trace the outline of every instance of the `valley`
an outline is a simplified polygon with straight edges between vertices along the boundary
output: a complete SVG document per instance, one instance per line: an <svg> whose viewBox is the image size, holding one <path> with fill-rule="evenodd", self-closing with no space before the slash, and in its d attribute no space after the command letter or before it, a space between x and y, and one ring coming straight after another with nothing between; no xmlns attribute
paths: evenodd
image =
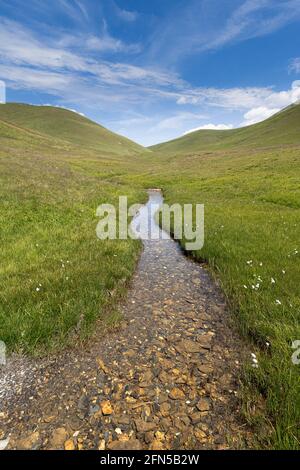
<svg viewBox="0 0 300 470"><path fill-rule="evenodd" d="M290 449L299 448L298 424L300 415L299 366L292 364L292 342L300 338L299 318L300 306L299 290L300 132L300 105L293 106L259 124L237 130L221 131L198 131L178 139L146 149L113 133L75 113L57 108L10 104L0 105L1 239L1 288L0 337L7 345L9 353L44 361L76 346L84 354L96 330L100 344L110 340L114 344L132 330L122 330L122 323L130 318L130 308L120 309L129 292L144 296L142 287L135 291L131 283L139 259L143 260L142 245L138 240L113 240L102 242L96 238L96 209L102 202L116 204L119 196L127 195L130 203L146 203L148 187L162 188L166 203L203 203L205 207L205 243L203 249L192 253L194 260L205 264L210 284L216 292L220 287L229 315L223 327L231 330L239 350L245 350L241 370L233 376L238 380L242 418L252 430L260 446ZM168 313L161 303L149 329L154 335ZM142 298L139 310L145 315L145 302L153 313L156 301ZM216 307L217 300L212 298L202 306L205 313ZM195 295L204 295L206 281L195 290ZM173 318L175 331L179 328L181 307L177 317ZM164 258L163 250L157 256L157 267ZM170 276L177 267L172 265L166 272ZM189 273L183 270L183 276L188 286ZM188 331L190 321L186 321L182 331ZM257 367L253 367L252 354L256 355ZM133 311L133 318L138 318L139 312ZM195 321L200 312L196 308Z"/></svg>

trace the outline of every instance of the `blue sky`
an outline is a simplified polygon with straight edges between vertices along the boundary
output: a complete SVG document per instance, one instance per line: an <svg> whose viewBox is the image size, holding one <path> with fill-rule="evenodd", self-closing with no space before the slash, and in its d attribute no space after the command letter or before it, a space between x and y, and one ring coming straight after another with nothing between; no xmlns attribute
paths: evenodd
<svg viewBox="0 0 300 470"><path fill-rule="evenodd" d="M16 101L34 104L49 104L73 109L142 144L148 145L180 136L192 129L203 128L228 128L251 124L267 117L284 107L300 99L300 0L77 0L0 0L0 78L7 84L7 101Z"/></svg>

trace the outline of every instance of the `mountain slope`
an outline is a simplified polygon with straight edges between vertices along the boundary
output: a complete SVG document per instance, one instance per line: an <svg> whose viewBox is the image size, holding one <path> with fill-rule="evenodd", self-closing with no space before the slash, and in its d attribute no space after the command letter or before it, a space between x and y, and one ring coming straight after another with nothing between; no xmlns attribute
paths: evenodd
<svg viewBox="0 0 300 470"><path fill-rule="evenodd" d="M300 103L289 107L264 121L253 125L237 129L220 131L221 130L201 130L193 132L177 139L150 147L151 150L156 150L163 153L168 153L179 154L195 152L199 150L214 150L232 148L237 146L262 147L268 147L278 145L300 144Z"/></svg>
<svg viewBox="0 0 300 470"><path fill-rule="evenodd" d="M0 105L0 278L0 339L11 349L32 352L74 343L74 336L80 333L82 337L90 332L95 321L100 318L106 326L116 318L116 306L119 299L126 291L125 287L135 268L140 244L133 240L110 240L103 242L96 237L96 229L99 219L96 215L98 205L110 203L117 207L120 195L126 195L131 203L143 202L145 196L137 179L132 181L131 175L147 164L146 151L141 147L72 112L63 109L13 104Z"/></svg>
<svg viewBox="0 0 300 470"><path fill-rule="evenodd" d="M36 106L12 103L0 105L0 120L1 128L8 125L39 139L54 139L62 144L70 144L73 146L79 146L88 150L111 154L123 155L138 154L146 151L143 147L133 142L126 138L112 132L92 121L74 112L61 108L46 106Z"/></svg>

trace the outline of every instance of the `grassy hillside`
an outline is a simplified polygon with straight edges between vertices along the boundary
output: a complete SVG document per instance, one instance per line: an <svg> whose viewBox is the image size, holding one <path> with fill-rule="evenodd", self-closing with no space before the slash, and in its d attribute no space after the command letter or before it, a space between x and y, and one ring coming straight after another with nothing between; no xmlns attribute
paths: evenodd
<svg viewBox="0 0 300 470"><path fill-rule="evenodd" d="M290 107L266 120L257 124L237 129L229 130L201 130L193 132L177 139L150 147L153 151L158 151L164 154L184 154L196 152L200 150L218 150L227 149L245 146L251 148L300 144L300 104Z"/></svg>
<svg viewBox="0 0 300 470"><path fill-rule="evenodd" d="M196 259L208 261L211 270L220 281L241 333L250 343L250 349L258 357L258 368L253 368L249 357L249 366L245 368L244 385L244 410L250 421L256 425L261 437L274 448L300 448L299 424L300 420L300 405L299 366L292 363L292 342L300 338L300 244L300 184L300 106L295 106L258 125L239 131L212 132L212 136L225 135L230 145L214 144L217 151L207 144L197 150L188 145L184 154L184 142L192 143L208 133L197 132L172 143L180 152L171 151L167 144L157 147L157 172L151 183L163 188L167 203L205 203L205 243L203 249L193 253ZM233 146L234 138L239 143Z"/></svg>
<svg viewBox="0 0 300 470"><path fill-rule="evenodd" d="M215 276L219 279L240 332L249 342L258 359L258 368L252 368L250 356L244 371L243 403L246 416L254 424L263 443L274 448L300 448L299 428L300 416L299 366L292 363L292 342L300 339L299 253L300 187L300 157L299 106L292 107L264 122L250 127L233 131L200 131L173 142L155 147L155 152L140 152L141 148L131 143L133 151L119 152L119 137L109 133L112 144L96 151L87 141L85 129L89 122L66 111L48 108L23 107L27 120L22 121L22 105L2 105L0 109L0 224L1 228L0 241L0 336L11 348L34 352L68 342L79 331L84 335L89 332L96 319L101 318L106 325L113 319L118 298L126 293L126 285L134 269L140 245L133 241L99 242L94 233L98 221L94 213L101 202L117 202L118 195L128 195L130 203L144 200L146 187L162 187L167 203L205 203L205 246L193 254L198 260L206 259ZM49 117L49 113L67 113L69 130L63 129L64 118L56 132L56 124ZM107 132L101 128L93 134L97 146L101 147L100 133ZM39 110L47 115L48 122L35 118ZM9 117L9 109L18 110L19 118Z"/></svg>
<svg viewBox="0 0 300 470"><path fill-rule="evenodd" d="M142 153L146 150L137 144L108 130L92 121L74 112L65 109L47 106L35 106L20 104L10 103L0 105L0 121L13 125L27 131L30 135L34 135L41 138L47 138L55 139L59 145L70 145L79 147L98 152L106 153L110 155L114 154L123 156Z"/></svg>
<svg viewBox="0 0 300 470"><path fill-rule="evenodd" d="M102 242L97 239L95 230L98 220L95 215L97 206L104 202L116 203L118 195L126 194L131 202L137 202L145 197L139 188L118 180L118 176L128 170L130 160L133 166L142 165L142 148L71 112L59 109L18 105L0 105L0 224L1 228L0 239L0 338L12 349L35 352L67 343L78 330L83 336L89 332L94 321L100 317L106 325L113 319L118 298L126 292L126 284L134 269L140 245L136 242L118 241ZM121 153L119 141L126 150Z"/></svg>

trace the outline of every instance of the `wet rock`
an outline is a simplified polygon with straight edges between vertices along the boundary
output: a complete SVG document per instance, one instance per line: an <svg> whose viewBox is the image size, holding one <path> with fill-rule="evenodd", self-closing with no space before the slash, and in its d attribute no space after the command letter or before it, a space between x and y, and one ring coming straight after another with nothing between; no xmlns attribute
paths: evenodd
<svg viewBox="0 0 300 470"><path fill-rule="evenodd" d="M151 370L147 371L140 376L140 383L140 387L144 387L141 384L146 384L146 386L150 384L153 378L153 375L151 371L149 371Z"/></svg>
<svg viewBox="0 0 300 470"><path fill-rule="evenodd" d="M193 425L195 425L199 423L200 423L203 418L203 414L202 416L201 412L196 412L190 415L189 416Z"/></svg>
<svg viewBox="0 0 300 470"><path fill-rule="evenodd" d="M104 439L101 439L98 444L98 450L100 451L104 451L106 448L106 443Z"/></svg>
<svg viewBox="0 0 300 470"><path fill-rule="evenodd" d="M231 385L232 379L232 375L228 373L224 373L219 379L220 384L225 388L228 387L228 389Z"/></svg>
<svg viewBox="0 0 300 470"><path fill-rule="evenodd" d="M202 348L205 349L209 349L211 348L212 336L208 334L204 334L206 335L202 335L198 336L197 341Z"/></svg>
<svg viewBox="0 0 300 470"><path fill-rule="evenodd" d="M167 372L163 370L163 371L160 372L159 376L159 380L164 384L168 384L170 380L170 376Z"/></svg>
<svg viewBox="0 0 300 470"><path fill-rule="evenodd" d="M57 415L47 415L49 416L45 416L43 419L44 422L46 423L50 423L54 421L57 417Z"/></svg>
<svg viewBox="0 0 300 470"><path fill-rule="evenodd" d="M64 449L68 451L71 451L76 449L73 439L71 439L67 440L64 444Z"/></svg>
<svg viewBox="0 0 300 470"><path fill-rule="evenodd" d="M172 425L172 419L171 421L170 417L166 417L168 418L164 418L160 420L160 425L161 429L162 429L166 432L168 432L170 429Z"/></svg>
<svg viewBox="0 0 300 470"><path fill-rule="evenodd" d="M146 432L144 436L144 441L145 439L146 444L150 444L154 439L154 432L152 431L150 432Z"/></svg>
<svg viewBox="0 0 300 470"><path fill-rule="evenodd" d="M161 360L160 358L160 363L163 368L163 369L168 370L172 368L173 366L173 362L167 359L163 358Z"/></svg>
<svg viewBox="0 0 300 470"><path fill-rule="evenodd" d="M77 406L79 410L85 413L88 413L89 407L90 405L88 397L84 394L79 398L78 403L78 405Z"/></svg>
<svg viewBox="0 0 300 470"><path fill-rule="evenodd" d="M53 431L51 437L50 436L49 447L52 449L62 449L64 448L64 444L68 438L68 434L67 430L63 427L59 428L58 428Z"/></svg>
<svg viewBox="0 0 300 470"><path fill-rule="evenodd" d="M201 442L203 442L207 440L207 438L206 433L202 430L198 428L196 428L194 432L194 434L197 440Z"/></svg>
<svg viewBox="0 0 300 470"><path fill-rule="evenodd" d="M129 416L123 414L123 415L117 417L116 419L116 423L120 425L125 425L125 426L130 424L130 420L131 421Z"/></svg>
<svg viewBox="0 0 300 470"><path fill-rule="evenodd" d="M19 450L35 450L39 448L41 444L40 433L37 431L31 434L30 434L24 438L20 439L16 441L14 447Z"/></svg>
<svg viewBox="0 0 300 470"><path fill-rule="evenodd" d="M138 432L143 433L144 433L155 430L157 426L156 425L154 422L147 422L140 419L136 419L135 421L135 425Z"/></svg>
<svg viewBox="0 0 300 470"><path fill-rule="evenodd" d="M164 433L160 431L156 431L155 433L155 437L156 439L161 441L165 440L165 433Z"/></svg>
<svg viewBox="0 0 300 470"><path fill-rule="evenodd" d="M113 408L110 401L109 400L105 400L101 402L100 405L102 413L104 416L111 415L113 412Z"/></svg>
<svg viewBox="0 0 300 470"><path fill-rule="evenodd" d="M169 397L173 400L181 400L185 399L185 395L183 391L181 389L174 387L169 394Z"/></svg>
<svg viewBox="0 0 300 470"><path fill-rule="evenodd" d="M133 358L136 354L136 351L132 350L134 349L131 349L127 350L124 354L125 356L129 358Z"/></svg>
<svg viewBox="0 0 300 470"><path fill-rule="evenodd" d="M195 342L191 340L182 340L177 344L175 345L175 349L180 353L198 353L202 351L203 350L202 346L199 342Z"/></svg>
<svg viewBox="0 0 300 470"><path fill-rule="evenodd" d="M95 415L99 412L100 408L99 405L94 405L96 406L90 406L89 413L90 416Z"/></svg>
<svg viewBox="0 0 300 470"><path fill-rule="evenodd" d="M97 361L96 359L99 369L105 373L106 374L110 373L109 372L109 370L105 365L102 359L101 358L97 358Z"/></svg>
<svg viewBox="0 0 300 470"><path fill-rule="evenodd" d="M114 441L109 444L108 447L109 450L115 451L138 450L142 450L142 445L140 441L136 439L132 439L126 442L119 441Z"/></svg>
<svg viewBox="0 0 300 470"><path fill-rule="evenodd" d="M210 405L209 400L205 399L200 399L200 400L197 404L197 409L201 412L209 411L210 407Z"/></svg>
<svg viewBox="0 0 300 470"><path fill-rule="evenodd" d="M211 365L207 364L203 364L198 367L199 371L205 374L209 374L213 371L213 367Z"/></svg>
<svg viewBox="0 0 300 470"><path fill-rule="evenodd" d="M165 402L166 403L162 403L160 407L160 411L162 416L165 417L166 417L170 415L171 405L169 403Z"/></svg>
<svg viewBox="0 0 300 470"><path fill-rule="evenodd" d="M161 404L167 401L168 401L168 395L164 393L160 393L158 399L158 403Z"/></svg>
<svg viewBox="0 0 300 470"><path fill-rule="evenodd" d="M151 444L149 448L149 450L165 450L165 448L163 442L157 439L155 439Z"/></svg>

